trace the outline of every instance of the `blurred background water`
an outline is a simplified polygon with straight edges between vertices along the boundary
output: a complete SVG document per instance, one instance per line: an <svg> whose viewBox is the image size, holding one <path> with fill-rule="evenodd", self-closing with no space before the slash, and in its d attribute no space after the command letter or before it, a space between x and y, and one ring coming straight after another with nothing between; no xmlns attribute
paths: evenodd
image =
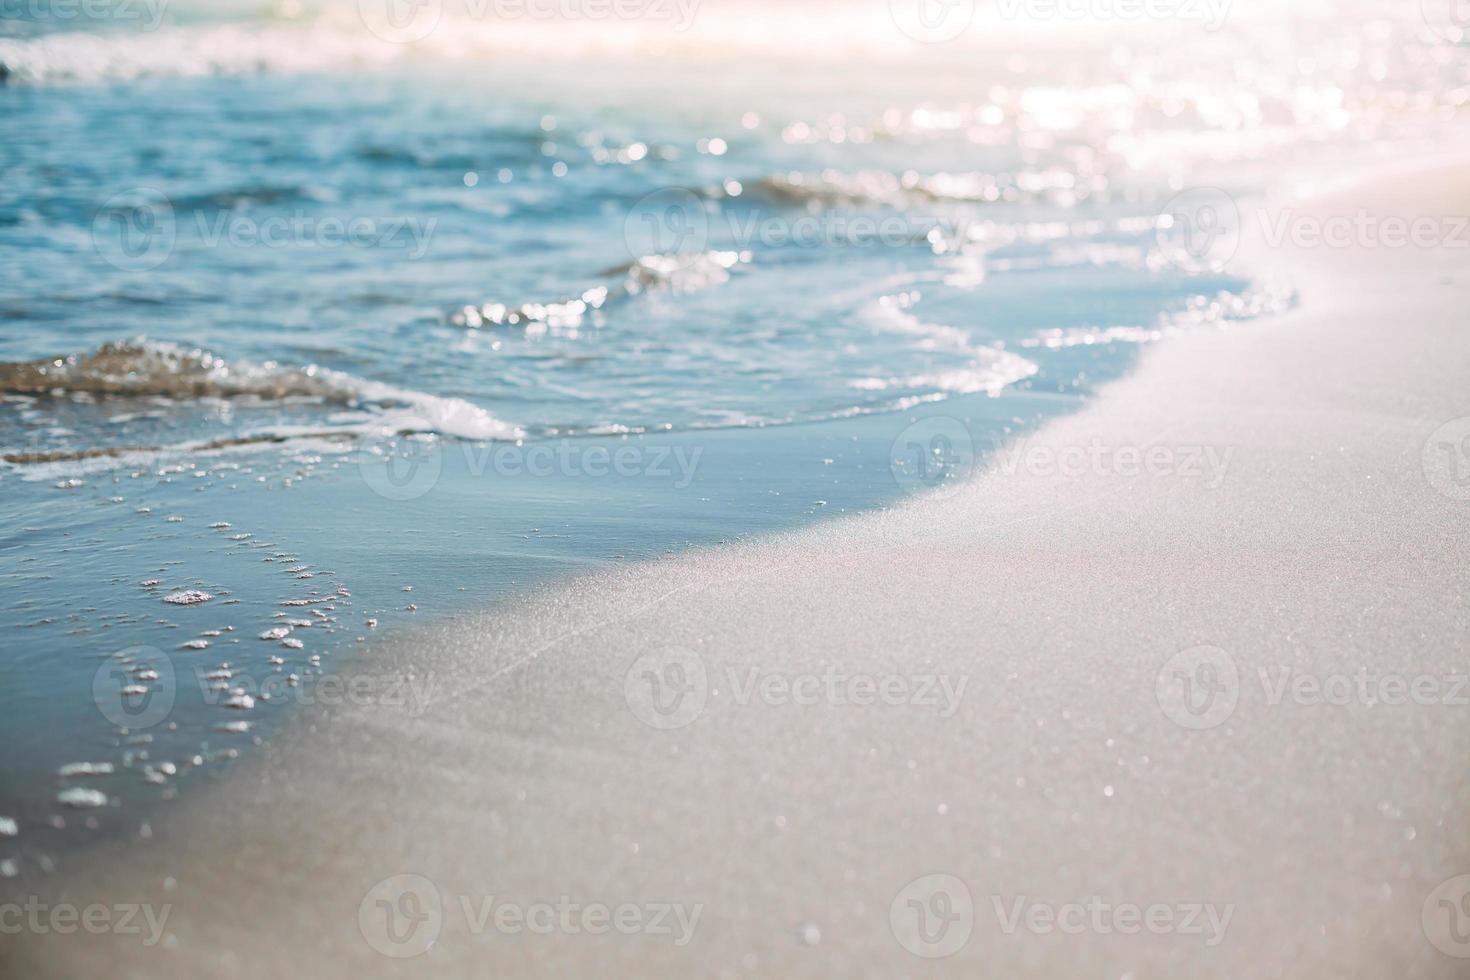
<svg viewBox="0 0 1470 980"><path fill-rule="evenodd" d="M879 506L968 474L988 447L1075 406L1131 366L1141 346L1177 331L1236 327L1292 305L1290 280L1239 268L1215 234L1198 247L1177 212L1330 181L1368 163L1440 150L1459 138L1469 92L1463 35L1448 5L1180 3L1179 16L1151 23L1031 16L1009 3L940 8L969 15L958 32L902 2L785 4L649 1L624 18L568 1L524 8L460 3L295 3L13 0L0 23L0 570L0 690L0 873L18 874L99 833L144 833L151 807L264 737L374 630L499 599L571 572Z"/></svg>

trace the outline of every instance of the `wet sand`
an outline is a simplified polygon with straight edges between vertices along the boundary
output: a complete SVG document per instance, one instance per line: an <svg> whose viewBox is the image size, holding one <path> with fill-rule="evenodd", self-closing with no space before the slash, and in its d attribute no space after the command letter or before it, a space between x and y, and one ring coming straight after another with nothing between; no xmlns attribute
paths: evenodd
<svg viewBox="0 0 1470 980"><path fill-rule="evenodd" d="M54 902L170 905L163 936L20 933L0 943L0 973L20 977L379 976L561 976L1459 977L1467 967L1425 936L1466 954L1439 920L1439 883L1470 871L1470 692L1452 679L1467 668L1470 492L1436 470L1443 423L1470 414L1470 252L1462 248L1268 247L1251 212L1240 262L1293 276L1302 305L1285 316L1164 341L1082 413L1050 424L953 494L787 534L575 579L516 603L378 644L358 668L368 677L414 671L427 698L302 712L299 723L221 785L166 814L149 841L103 848L45 878L0 882L0 891ZM1470 214L1470 173L1463 166L1399 175L1294 209L1294 217ZM1362 671L1378 696L1418 682L1419 704L1372 703L1355 692ZM1089 461L1064 474L1057 459Z"/></svg>

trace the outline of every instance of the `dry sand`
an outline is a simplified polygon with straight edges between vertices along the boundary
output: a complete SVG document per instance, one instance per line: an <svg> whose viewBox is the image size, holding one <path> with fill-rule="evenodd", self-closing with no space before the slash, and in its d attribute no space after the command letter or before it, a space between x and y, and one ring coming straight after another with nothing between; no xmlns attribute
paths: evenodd
<svg viewBox="0 0 1470 980"><path fill-rule="evenodd" d="M1106 463L1074 477L990 468L956 494L744 544L576 579L509 607L447 624L371 655L364 672L410 666L436 689L423 713L377 705L312 712L235 776L158 822L152 842L109 849L32 887L47 901L171 903L165 943L146 949L137 936L5 936L0 971L5 977L804 976L1454 978L1470 971L1425 935L1457 952L1441 881L1470 872L1470 696L1449 677L1467 668L1470 501L1434 486L1421 461L1431 432L1470 411L1470 250L1264 247L1251 216L1243 262L1293 275L1302 306L1286 316L1164 341L1086 410L1044 428L1023 449L1166 447L1165 472L1133 477ZM1409 174L1296 208L1297 216L1470 214L1470 179L1464 166ZM831 703L874 695L861 685L801 706L745 690L753 676L904 677L917 704ZM1310 692L1272 699L1281 677L1323 681L1335 697L1361 670L1419 680L1422 704L1307 704ZM644 723L628 702L675 659L690 687L666 731ZM1214 701L1184 706L1176 666L1203 685L1210 677L1175 656L1203 644L1220 649ZM428 878L417 898L394 895L398 946L371 886L410 872ZM924 674L965 685L953 713L923 697ZM1218 486L1187 463L1196 446L1229 460ZM599 902L628 927L669 929L595 935ZM550 932L510 929L517 908ZM1062 914L1068 929L1045 929L1046 907Z"/></svg>

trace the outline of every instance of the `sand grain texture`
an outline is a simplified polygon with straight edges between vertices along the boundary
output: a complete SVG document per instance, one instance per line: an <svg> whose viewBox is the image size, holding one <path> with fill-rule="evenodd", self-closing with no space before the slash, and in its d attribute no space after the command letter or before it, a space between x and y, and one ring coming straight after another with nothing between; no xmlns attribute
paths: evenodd
<svg viewBox="0 0 1470 980"><path fill-rule="evenodd" d="M148 949L122 937L6 937L0 971L13 977L840 976L1454 978L1470 969L1425 940L1420 910L1437 883L1470 870L1470 706L1271 705L1258 673L1446 675L1466 669L1470 504L1435 491L1420 465L1425 440L1445 421L1470 414L1470 256L1463 250L1269 250L1253 242L1246 257L1293 273L1302 307L1282 317L1163 342L1083 412L1048 425L1026 446L1211 447L1232 452L1220 487L1187 475L1128 477L1100 471L1077 478L984 472L958 495L577 580L515 605L426 630L411 648L374 650L372 671L409 664L438 690L423 716L381 707L344 708L268 745L239 775L163 820L149 846L119 850L30 886L55 900L172 902L173 948ZM471 934L458 900L702 904L694 940L681 949L667 936ZM1005 933L995 909L1025 901L1233 905L1225 936ZM967 683L959 707L738 704L730 681L761 673L936 674ZM359 931L358 907L375 881L404 872L428 876L443 897L442 934L426 955L399 961L378 954ZM933 872L963 879L974 901L973 933L953 957L926 961L903 949L889 928L890 903L910 881ZM1204 643L1226 650L1239 668L1239 702L1226 722L1200 731L1177 726L1156 703L1156 677L1175 653ZM707 675L707 704L691 725L665 732L641 723L625 701L625 676L638 658L673 650L696 654ZM1310 206L1314 213L1470 213L1464 167L1415 175Z"/></svg>

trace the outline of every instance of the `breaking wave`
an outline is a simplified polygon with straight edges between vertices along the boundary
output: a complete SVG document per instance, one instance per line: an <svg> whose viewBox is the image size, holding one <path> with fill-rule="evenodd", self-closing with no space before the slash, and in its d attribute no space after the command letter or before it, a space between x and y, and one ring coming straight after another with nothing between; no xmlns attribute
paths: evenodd
<svg viewBox="0 0 1470 980"><path fill-rule="evenodd" d="M367 380L321 366L284 367L274 362L227 361L205 350L184 348L170 343L139 339L104 344L92 352L25 362L0 363L0 394L28 396L59 395L88 396L153 397L177 401L245 398L266 401L303 399L370 411L366 424L380 426L385 422L470 440L501 440L522 438L523 430L462 399L442 397ZM363 428L359 425L331 430L349 433ZM108 454L113 450L80 451L94 455ZM253 441L265 441L274 437L248 437Z"/></svg>
<svg viewBox="0 0 1470 980"><path fill-rule="evenodd" d="M607 270L602 274L611 282L589 288L575 297L551 302L533 302L512 306L497 302L466 306L450 314L450 323L469 328L504 326L520 327L532 332L579 328L586 318L621 300L644 293L663 290L676 293L687 293L719 285L729 280L732 270L751 261L750 251L711 251L700 253L643 256L630 264Z"/></svg>

